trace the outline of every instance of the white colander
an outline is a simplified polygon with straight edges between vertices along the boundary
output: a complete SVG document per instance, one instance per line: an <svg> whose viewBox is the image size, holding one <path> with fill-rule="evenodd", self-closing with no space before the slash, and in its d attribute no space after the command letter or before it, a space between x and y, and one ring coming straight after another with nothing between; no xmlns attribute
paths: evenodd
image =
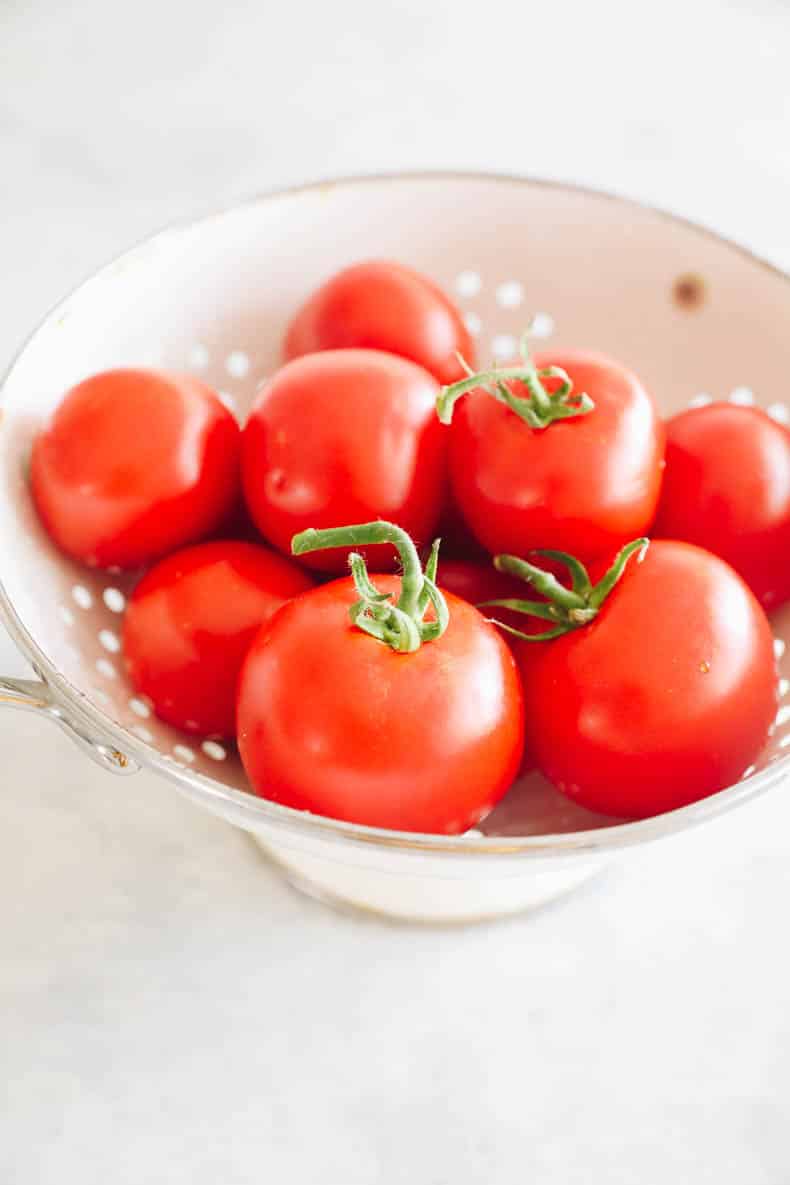
<svg viewBox="0 0 790 1185"><path fill-rule="evenodd" d="M33 511L25 475L32 438L67 388L90 374L110 367L146 365L196 373L219 389L242 420L260 382L278 366L285 323L313 286L356 259L390 257L412 265L436 279L459 302L478 341L480 360L513 356L517 336L532 317L548 344L594 348L621 358L642 376L665 414L712 398L764 405L778 420L790 420L790 402L778 384L790 371L790 281L781 272L708 232L632 202L576 188L513 178L475 175L416 175L336 181L271 195L154 236L89 279L49 315L14 361L3 388L0 442L0 616L37 675L29 681L0 678L0 703L30 709L57 720L103 767L127 775L146 764L160 771L198 804L253 833L267 852L305 886L327 897L402 917L453 920L490 916L536 905L584 880L608 852L686 828L777 783L790 770L789 607L773 618L783 697L770 744L739 784L693 806L644 822L614 825L575 806L534 775L519 783L477 832L456 838L402 834L344 824L283 808L250 795L237 755L214 739L189 739L155 719L124 679L119 653L120 622L130 583L119 574L88 572L54 550Z"/></svg>

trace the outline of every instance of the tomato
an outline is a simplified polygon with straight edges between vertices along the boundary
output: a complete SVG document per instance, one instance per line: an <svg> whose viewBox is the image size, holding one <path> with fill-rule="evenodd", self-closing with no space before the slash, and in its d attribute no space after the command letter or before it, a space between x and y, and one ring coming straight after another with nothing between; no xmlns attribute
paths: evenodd
<svg viewBox="0 0 790 1185"><path fill-rule="evenodd" d="M254 405L243 436L242 469L245 496L254 521L266 539L287 553L292 536L309 526L326 527L384 516L403 526L420 543L428 543L443 507L446 481L446 435L434 412L440 386L424 369L401 357L369 350L339 350L310 355L285 365L267 384ZM309 565L335 573L347 570L347 548L306 557ZM382 547L366 555L372 569L392 567L395 557L391 547Z"/></svg>
<svg viewBox="0 0 790 1185"><path fill-rule="evenodd" d="M775 608L790 597L790 431L757 408L720 403L682 412L667 424L667 465L655 532L659 536L686 540L707 548L728 561L736 569L767 608Z"/></svg>
<svg viewBox="0 0 790 1185"><path fill-rule="evenodd" d="M238 727L240 754L255 792L276 802L350 822L408 831L460 833L477 823L505 792L518 771L523 745L522 695L514 659L497 633L467 601L437 593L434 621L405 606L420 566L415 554L404 556L404 576L381 575L372 590L365 572L326 584L285 606L258 634L244 666L239 686ZM352 528L357 542L395 537L389 523ZM416 633L404 643L401 622L380 621L381 614L397 610ZM320 545L349 540L349 531L316 533ZM377 590L399 600L385 608L373 598ZM393 644L417 647L396 653Z"/></svg>
<svg viewBox="0 0 790 1185"><path fill-rule="evenodd" d="M576 608L555 602L558 630L570 630L551 641L518 643L515 651L524 681L527 746L539 767L561 792L591 810L624 818L646 817L686 805L733 784L758 757L777 711L777 684L772 634L766 617L755 597L731 567L707 551L685 542L641 540L648 547L640 563L633 557L618 582L598 604L596 589L581 597L584 607ZM539 582L535 586L551 597L551 590Z"/></svg>
<svg viewBox="0 0 790 1185"><path fill-rule="evenodd" d="M292 322L287 333L284 352L287 359L322 350L355 347L376 349L403 356L423 366L442 383L451 383L463 375L456 353L472 362L475 348L458 310L436 285L418 272L397 263L374 261L355 265L336 274L311 296Z"/></svg>
<svg viewBox="0 0 790 1185"><path fill-rule="evenodd" d="M212 390L194 378L161 372L128 369L98 373L67 392L46 428L37 436L32 450L30 476L33 496L44 526L61 549L90 566L135 568L212 532L231 509L238 496L240 435L236 421Z"/></svg>
<svg viewBox="0 0 790 1185"><path fill-rule="evenodd" d="M445 422L451 418L450 471L454 498L472 531L488 551L526 553L541 546L561 549L587 560L605 554L646 531L653 518L659 496L665 434L650 397L636 376L610 359L588 353L565 351L537 357L533 366L526 352L520 366L477 376L444 391L439 410ZM531 417L535 401L535 386L548 407L548 426L534 427L521 416ZM590 398L561 395L565 372L576 389ZM521 373L525 380L508 379L503 386L511 405L504 403L495 379Z"/></svg>
<svg viewBox="0 0 790 1185"><path fill-rule="evenodd" d="M130 599L124 624L123 643L126 668L135 690L149 698L157 715L168 723L203 736L232 736L235 731L236 692L240 668L257 631L285 602L312 587L312 581L299 566L262 547L239 541L216 541L190 547L165 558L145 576Z"/></svg>

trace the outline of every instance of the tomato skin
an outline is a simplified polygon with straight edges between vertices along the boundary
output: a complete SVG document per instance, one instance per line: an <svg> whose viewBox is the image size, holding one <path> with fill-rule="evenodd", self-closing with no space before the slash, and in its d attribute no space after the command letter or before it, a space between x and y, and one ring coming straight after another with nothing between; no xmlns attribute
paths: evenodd
<svg viewBox="0 0 790 1185"><path fill-rule="evenodd" d="M446 433L434 413L439 384L423 369L401 357L370 350L336 350L306 356L284 366L260 392L244 431L242 453L243 488L250 512L263 536L287 554L293 535L309 527L324 528L382 518L398 523L421 545L430 543L446 497ZM334 549L302 557L309 566L334 573L346 571L348 549ZM395 551L384 545L366 550L370 570L394 567Z"/></svg>
<svg viewBox="0 0 790 1185"><path fill-rule="evenodd" d="M567 370L578 392L586 391L596 404L590 415L555 422L545 429L535 431L506 406L484 391L471 391L456 403L451 427L450 470L454 497L471 530L489 552L523 555L538 547L555 547L587 562L645 533L654 516L660 489L665 434L651 399L635 375L605 357L584 352L563 352L535 356L537 368L555 364ZM515 394L525 393L519 383L510 383Z"/></svg>
<svg viewBox="0 0 790 1185"><path fill-rule="evenodd" d="M771 628L758 602L733 569L712 554L685 542L653 541L641 562L631 561L593 623L548 643L519 643L515 650L524 680L528 747L540 768L559 790L591 810L624 818L648 817L691 803L736 782L761 751L776 712L777 685Z"/></svg>
<svg viewBox="0 0 790 1185"><path fill-rule="evenodd" d="M774 609L790 597L790 431L758 408L717 403L679 413L667 423L667 465L655 531L657 535L697 543L725 559L740 573L766 608Z"/></svg>
<svg viewBox="0 0 790 1185"><path fill-rule="evenodd" d="M469 604L448 594L450 624L442 637L409 654L397 653L350 624L348 610L358 596L349 578L324 585L284 607L258 634L241 673L238 708L238 736L242 760L255 792L276 802L351 822L401 830L453 834L472 827L504 794L518 771L523 745L523 714L521 688L513 657L496 632ZM376 581L382 592L399 592L399 578L384 575Z"/></svg>
<svg viewBox="0 0 790 1185"><path fill-rule="evenodd" d="M445 502L444 510L437 528L437 533L441 539L442 571L450 558L473 563L479 566L487 566L491 564L492 557L472 534L454 500L448 496Z"/></svg>
<svg viewBox="0 0 790 1185"><path fill-rule="evenodd" d="M33 443L30 472L31 488L38 512L49 534L62 550L92 567L136 568L210 533L231 510L239 494L240 431L231 413L223 406L216 393L195 378L156 371L124 369L104 372L90 377L67 392L50 421Z"/></svg>
<svg viewBox="0 0 790 1185"><path fill-rule="evenodd" d="M239 541L216 541L189 547L164 559L144 576L130 600L124 622L123 645L126 670L136 691L150 699L158 717L175 726L200 735L231 737L235 732L236 691L242 663L258 630L283 604L311 588L313 583L301 568L266 548Z"/></svg>
<svg viewBox="0 0 790 1185"><path fill-rule="evenodd" d="M436 285L418 272L400 264L383 261L371 261L352 266L336 274L311 296L290 325L283 350L287 360L320 350L357 347L381 350L408 358L424 367L443 384L452 383L464 375L455 353L458 352L473 365L474 349L471 338L458 310Z"/></svg>

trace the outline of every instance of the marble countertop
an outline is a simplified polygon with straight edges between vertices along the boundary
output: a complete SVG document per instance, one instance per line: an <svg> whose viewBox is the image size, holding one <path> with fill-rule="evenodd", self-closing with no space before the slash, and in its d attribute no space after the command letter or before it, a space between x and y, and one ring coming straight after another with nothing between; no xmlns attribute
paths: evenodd
<svg viewBox="0 0 790 1185"><path fill-rule="evenodd" d="M494 926L443 931L354 920L298 896L261 859L246 836L194 809L152 774L118 781L92 767L60 732L22 713L0 717L0 1061L0 1182L4 1185L249 1185L266 1179L290 1185L488 1185L693 1182L704 1185L782 1185L790 1179L790 958L787 951L789 785L689 835L639 853L567 903ZM571 178L616 189L701 219L790 266L790 93L786 77L790 9L771 0L671 0L649 8L624 1L491 2L468 11L447 0L197 4L144 0L133 6L9 0L0 8L0 365L53 300L108 257L166 222L272 186L317 176L409 167L477 167ZM25 672L9 641L0 637L0 670Z"/></svg>

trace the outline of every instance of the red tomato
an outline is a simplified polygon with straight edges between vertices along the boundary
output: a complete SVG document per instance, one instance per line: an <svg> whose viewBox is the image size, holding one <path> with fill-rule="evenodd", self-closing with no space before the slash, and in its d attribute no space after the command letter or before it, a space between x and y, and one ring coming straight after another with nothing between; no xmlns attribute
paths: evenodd
<svg viewBox="0 0 790 1185"><path fill-rule="evenodd" d="M91 566L134 568L210 533L231 509L238 495L240 434L234 418L211 389L192 377L142 370L114 370L95 375L68 391L49 424L37 437L32 450L30 477L37 509L51 537L66 552Z"/></svg>
<svg viewBox="0 0 790 1185"><path fill-rule="evenodd" d="M527 746L541 769L560 791L591 810L631 819L658 814L688 804L735 783L760 754L776 712L777 690L772 633L764 613L748 588L727 564L706 551L682 542L652 542L640 563L633 559L592 622L550 642L518 643L515 653L524 677Z"/></svg>
<svg viewBox="0 0 790 1185"><path fill-rule="evenodd" d="M248 507L261 533L284 552L290 549L291 536L310 526L325 527L384 517L399 523L421 544L429 543L443 506L446 480L446 435L434 412L439 385L424 369L400 357L370 350L339 350L310 355L285 365L268 383L256 400L244 433L242 453L243 484ZM326 571L341 572L347 568L347 548L304 557L307 564ZM380 546L366 554L371 568L393 567L393 549Z"/></svg>
<svg viewBox="0 0 790 1185"><path fill-rule="evenodd" d="M445 634L412 653L398 653L351 625L348 609L359 596L350 578L330 582L287 605L257 636L241 674L238 717L239 749L248 775L257 794L288 806L355 823L411 831L457 834L476 824L503 795L518 771L523 745L522 697L517 672L508 647L473 607L451 595L447 597L451 620ZM375 581L382 592L398 592L400 579L384 575Z"/></svg>
<svg viewBox="0 0 790 1185"><path fill-rule="evenodd" d="M123 638L126 668L135 690L149 698L158 717L178 727L205 736L232 736L235 731L236 692L240 668L257 631L285 602L312 587L311 579L297 565L262 547L239 541L216 541L195 546L173 554L154 567L136 588L127 609Z"/></svg>
<svg viewBox="0 0 790 1185"><path fill-rule="evenodd" d="M636 376L610 359L586 353L565 351L535 358L535 367L560 366L568 373L577 391L589 394L595 406L589 414L557 421L542 429L533 428L507 406L482 389L472 390L455 405L450 439L450 471L454 497L470 528L489 552L523 554L544 546L569 552L584 560L610 552L625 542L644 533L654 516L659 494L665 433L648 394ZM526 386L516 381L506 383L512 395L526 396ZM557 386L556 379L545 381L549 391Z"/></svg>
<svg viewBox="0 0 790 1185"><path fill-rule="evenodd" d="M452 383L464 373L456 356L457 351L469 362L473 362L474 350L471 338L457 309L437 286L419 273L399 264L388 262L367 262L350 267L338 273L313 294L291 323L285 342L285 357L290 359L321 350L356 347L381 350L406 357L427 369L442 383Z"/></svg>
<svg viewBox="0 0 790 1185"><path fill-rule="evenodd" d="M767 608L775 608L790 597L790 431L756 408L721 403L682 412L667 424L667 465L655 531L656 535L691 541L716 553L733 565Z"/></svg>

